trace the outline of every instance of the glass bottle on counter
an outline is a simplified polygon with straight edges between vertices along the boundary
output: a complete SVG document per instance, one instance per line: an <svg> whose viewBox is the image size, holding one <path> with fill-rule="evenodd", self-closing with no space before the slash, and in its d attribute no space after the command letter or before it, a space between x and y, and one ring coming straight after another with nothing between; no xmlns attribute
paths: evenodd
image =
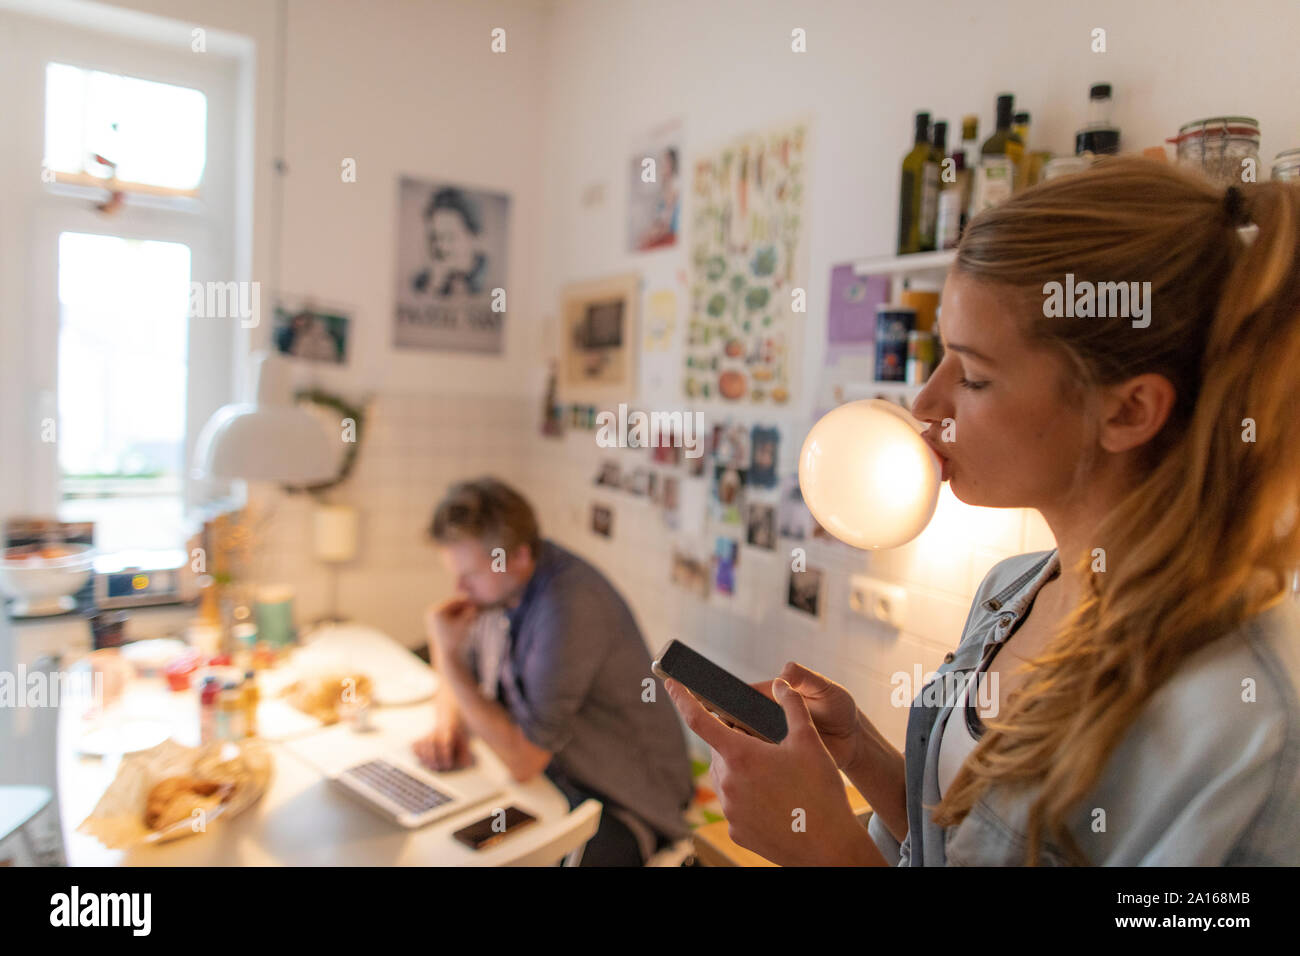
<svg viewBox="0 0 1300 956"><path fill-rule="evenodd" d="M1097 83L1090 87L1086 125L1076 133L1076 155L1092 154L1097 155L1119 153L1120 133L1119 129L1111 125L1112 89L1110 83Z"/></svg>
<svg viewBox="0 0 1300 956"><path fill-rule="evenodd" d="M243 735L247 737L257 737L257 713L260 700L260 690L258 685L256 673L251 669L246 672L242 690L241 700L243 715Z"/></svg>
<svg viewBox="0 0 1300 956"><path fill-rule="evenodd" d="M899 206L899 231L897 252L901 255L933 250L935 246L935 229L937 218L939 179L939 165L934 156L935 150L929 138L930 116L929 112L918 112L915 116L914 146L903 159Z"/></svg>

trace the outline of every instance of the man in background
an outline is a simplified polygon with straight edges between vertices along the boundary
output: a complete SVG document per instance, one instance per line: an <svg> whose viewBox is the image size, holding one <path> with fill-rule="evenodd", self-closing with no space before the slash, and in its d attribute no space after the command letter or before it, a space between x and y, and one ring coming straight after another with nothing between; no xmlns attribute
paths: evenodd
<svg viewBox="0 0 1300 956"><path fill-rule="evenodd" d="M445 564L455 577L458 594L426 614L431 660L444 680L435 702L435 730L413 746L423 762L436 771L467 764L469 731L484 739L520 783L544 772L568 798L571 808L592 796L605 805L598 831L584 849L582 866L641 865L650 855L689 833L681 815L694 790L684 735L672 703L657 686L654 701L643 701L644 680L653 678L649 653L629 607L607 579L588 562L540 536L536 517L526 499L497 479L483 478L454 485L436 508L430 531Z"/></svg>

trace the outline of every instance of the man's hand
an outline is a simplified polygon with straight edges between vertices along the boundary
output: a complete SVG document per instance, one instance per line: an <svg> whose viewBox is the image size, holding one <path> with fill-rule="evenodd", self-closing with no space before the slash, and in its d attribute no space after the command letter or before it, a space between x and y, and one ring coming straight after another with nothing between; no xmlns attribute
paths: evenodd
<svg viewBox="0 0 1300 956"><path fill-rule="evenodd" d="M436 644L442 652L459 658L462 653L470 628L479 615L479 609L473 602L461 596L456 596L439 605L431 605L425 612L426 635L428 639Z"/></svg>
<svg viewBox="0 0 1300 956"><path fill-rule="evenodd" d="M474 760L469 748L469 735L453 696L441 690L435 700L435 728L429 735L414 742L413 751L424 765L433 771L444 771L458 769L472 764Z"/></svg>

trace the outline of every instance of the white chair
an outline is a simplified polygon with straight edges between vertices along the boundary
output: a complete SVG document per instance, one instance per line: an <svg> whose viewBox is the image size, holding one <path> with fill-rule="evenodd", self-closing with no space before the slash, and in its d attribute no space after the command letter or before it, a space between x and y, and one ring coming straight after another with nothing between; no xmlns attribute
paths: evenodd
<svg viewBox="0 0 1300 956"><path fill-rule="evenodd" d="M582 852L586 844L597 832L603 806L596 799L587 799L569 812L565 818L562 828L543 842L523 853L507 865L514 866L553 866L562 860L564 866L576 866L581 860Z"/></svg>
<svg viewBox="0 0 1300 956"><path fill-rule="evenodd" d="M694 849L693 841L689 836L673 843L654 854L645 863L645 867L680 867L686 859L693 855Z"/></svg>

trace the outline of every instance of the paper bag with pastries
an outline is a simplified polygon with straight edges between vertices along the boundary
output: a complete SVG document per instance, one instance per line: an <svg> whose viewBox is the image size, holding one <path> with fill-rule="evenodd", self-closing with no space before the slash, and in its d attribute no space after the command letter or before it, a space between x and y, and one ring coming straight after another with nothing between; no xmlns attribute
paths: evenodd
<svg viewBox="0 0 1300 956"><path fill-rule="evenodd" d="M125 849L144 844L165 842L206 831L208 824L221 817L234 817L261 796L269 782L271 763L266 747L255 740L235 744L217 743L198 748L186 747L170 739L149 750L124 757L114 779L86 819L79 825L78 831L93 836L108 849Z"/></svg>

